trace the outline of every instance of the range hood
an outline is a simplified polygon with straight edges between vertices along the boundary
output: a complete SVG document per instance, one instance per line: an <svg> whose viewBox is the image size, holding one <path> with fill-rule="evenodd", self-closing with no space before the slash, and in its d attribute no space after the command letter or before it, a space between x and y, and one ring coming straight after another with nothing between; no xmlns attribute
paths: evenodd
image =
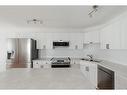
<svg viewBox="0 0 127 95"><path fill-rule="evenodd" d="M59 40L61 41L53 41L53 48L64 47L69 47L69 41L65 41Z"/></svg>

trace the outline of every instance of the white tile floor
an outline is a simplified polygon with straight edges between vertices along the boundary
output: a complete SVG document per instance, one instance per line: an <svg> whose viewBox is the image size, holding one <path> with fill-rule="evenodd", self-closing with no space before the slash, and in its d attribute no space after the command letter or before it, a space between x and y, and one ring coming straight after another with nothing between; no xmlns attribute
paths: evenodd
<svg viewBox="0 0 127 95"><path fill-rule="evenodd" d="M53 69L13 69L5 71L0 73L0 89L96 89L91 84L87 78L86 79L82 73L81 73L80 69L72 68L55 68Z"/></svg>

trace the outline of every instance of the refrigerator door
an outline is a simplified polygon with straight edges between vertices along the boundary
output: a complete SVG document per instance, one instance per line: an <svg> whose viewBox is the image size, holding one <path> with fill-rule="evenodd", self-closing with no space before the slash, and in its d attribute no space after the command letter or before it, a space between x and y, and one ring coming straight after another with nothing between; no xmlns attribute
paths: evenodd
<svg viewBox="0 0 127 95"><path fill-rule="evenodd" d="M12 38L10 39L8 39L7 49L7 53L8 59L9 60L13 63L18 63L18 39Z"/></svg>
<svg viewBox="0 0 127 95"><path fill-rule="evenodd" d="M18 59L20 68L27 68L28 66L28 64L26 64L31 62L31 50L32 48L31 43L32 43L31 39L27 39L23 38L25 39L19 39L18 46L18 50L19 48L18 52L18 56L19 60Z"/></svg>
<svg viewBox="0 0 127 95"><path fill-rule="evenodd" d="M8 65L9 68L15 68L16 66L17 63L18 65L18 39L14 38L11 38L6 41L8 41L7 44L8 42L7 47L7 57L8 55L7 59L9 64Z"/></svg>

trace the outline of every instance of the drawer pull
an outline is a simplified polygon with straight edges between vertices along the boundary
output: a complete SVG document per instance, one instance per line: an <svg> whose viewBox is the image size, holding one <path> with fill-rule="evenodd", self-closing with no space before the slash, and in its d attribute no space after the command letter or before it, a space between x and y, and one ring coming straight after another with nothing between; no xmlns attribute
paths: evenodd
<svg viewBox="0 0 127 95"><path fill-rule="evenodd" d="M87 67L89 66L85 67L85 70L89 72L89 67Z"/></svg>
<svg viewBox="0 0 127 95"><path fill-rule="evenodd" d="M41 68L43 68L43 65L41 65Z"/></svg>

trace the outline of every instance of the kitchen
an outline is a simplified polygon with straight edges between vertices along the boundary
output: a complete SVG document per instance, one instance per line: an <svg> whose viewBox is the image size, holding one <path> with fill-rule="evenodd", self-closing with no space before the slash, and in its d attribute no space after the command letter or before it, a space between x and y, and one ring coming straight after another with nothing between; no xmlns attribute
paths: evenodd
<svg viewBox="0 0 127 95"><path fill-rule="evenodd" d="M0 24L1 25L0 32L1 32L0 39L0 46L3 48L0 48L1 53L0 58L0 76L1 74L0 81L0 89L98 89L127 89L127 67L126 62L127 50L127 37L126 27L127 21L127 6L23 6L0 6L1 15L0 16L1 21ZM31 40L35 41L34 50L29 51L28 56L35 56L31 57L29 62L24 62L23 66L20 59L28 59L26 53L32 48L27 45L31 43L27 41L23 41L24 39ZM14 62L10 61L12 59L16 60ZM24 52L26 54L19 55ZM26 46L23 44L27 42ZM34 54L30 54L34 51Z"/></svg>

